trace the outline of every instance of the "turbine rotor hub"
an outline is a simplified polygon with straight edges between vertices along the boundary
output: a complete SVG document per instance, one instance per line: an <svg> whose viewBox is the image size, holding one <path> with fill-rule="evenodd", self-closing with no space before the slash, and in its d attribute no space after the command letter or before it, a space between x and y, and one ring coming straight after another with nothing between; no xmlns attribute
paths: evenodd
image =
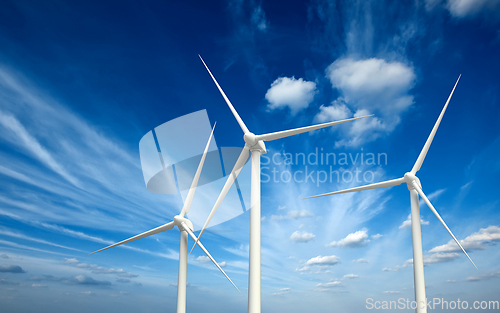
<svg viewBox="0 0 500 313"><path fill-rule="evenodd" d="M182 225L183 222L186 226L188 226L191 231L194 231L194 228L192 222L186 218L179 215L175 215L177 216L174 216L174 223L178 226L180 231L184 231L184 227Z"/></svg>
<svg viewBox="0 0 500 313"><path fill-rule="evenodd" d="M421 190L422 188L422 186L420 181L418 177L414 174L410 172L406 172L404 176L405 181L409 190L414 190L413 181L415 181L420 188Z"/></svg>
<svg viewBox="0 0 500 313"><path fill-rule="evenodd" d="M250 132L248 132L244 134L244 140L246 144L250 147L255 146L257 144L256 135Z"/></svg>
<svg viewBox="0 0 500 313"><path fill-rule="evenodd" d="M248 132L244 134L244 140L246 144L246 145L251 151L258 150L259 150L261 154L266 154L267 152L264 142L261 140L257 140L256 135L250 132Z"/></svg>

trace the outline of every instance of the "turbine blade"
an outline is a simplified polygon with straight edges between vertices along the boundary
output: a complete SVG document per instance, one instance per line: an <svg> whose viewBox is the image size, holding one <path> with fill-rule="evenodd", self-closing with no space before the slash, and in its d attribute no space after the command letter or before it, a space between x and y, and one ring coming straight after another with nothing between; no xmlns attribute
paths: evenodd
<svg viewBox="0 0 500 313"><path fill-rule="evenodd" d="M387 181L376 183L358 187L356 187L340 191L333 192L317 195L304 198L302 199L306 199L319 197L346 193L359 191L375 189L380 188L396 186L401 184L404 182L404 178L397 178L399 179L395 179Z"/></svg>
<svg viewBox="0 0 500 313"><path fill-rule="evenodd" d="M448 232L461 249L468 258L477 270L478 269L477 267L465 250L453 234L439 214L421 189L415 181L413 181L412 184L413 185L415 189L425 202L427 205L438 219Z"/></svg>
<svg viewBox="0 0 500 313"><path fill-rule="evenodd" d="M195 175L190 188L182 209L180 215L182 217L189 212L195 192L203 166L209 146L212 138L216 123L215 122L206 146L202 157L199 164Z"/></svg>
<svg viewBox="0 0 500 313"><path fill-rule="evenodd" d="M256 140L270 141L290 136L323 128L343 123L369 117L374 115L368 115L364 116L337 121L324 123L310 126L304 127L288 130L276 132L260 135L256 135Z"/></svg>
<svg viewBox="0 0 500 313"><path fill-rule="evenodd" d="M438 118L420 154L418 158L411 171L411 173L415 175L420 169L423 163L427 153L429 149L435 135L442 119L449 103L457 85L460 79L461 75L460 75L455 84Z"/></svg>
<svg viewBox="0 0 500 313"><path fill-rule="evenodd" d="M145 232L122 241L109 246L93 252L89 254L89 255L114 247L133 241L146 237L171 229L175 226L174 222L169 222L171 223L168 223L158 227Z"/></svg>
<svg viewBox="0 0 500 313"><path fill-rule="evenodd" d="M216 266L239 292L241 293L239 290L229 277L215 260L210 254L207 249L203 246L201 242L198 241L198 243L200 247L204 252ZM181 224L183 228L189 235L193 240L197 240L196 236L194 234L183 221Z"/></svg>
<svg viewBox="0 0 500 313"><path fill-rule="evenodd" d="M249 131L248 129L239 115L222 89L215 78L202 58L201 55L198 55L216 85L223 97L233 114L244 133L248 133Z"/></svg>
<svg viewBox="0 0 500 313"><path fill-rule="evenodd" d="M215 213L239 174L243 166L246 162L249 156L249 148L245 145L236 162L228 178L211 211L206 221L199 234L198 239L195 239L195 242L190 252L191 253L197 244L199 239L205 230L208 226Z"/></svg>

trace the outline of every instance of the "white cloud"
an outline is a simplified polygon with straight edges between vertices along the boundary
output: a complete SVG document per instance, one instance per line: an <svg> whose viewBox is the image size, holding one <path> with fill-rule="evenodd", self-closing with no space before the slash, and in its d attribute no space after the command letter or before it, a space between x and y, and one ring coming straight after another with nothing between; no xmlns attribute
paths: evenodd
<svg viewBox="0 0 500 313"><path fill-rule="evenodd" d="M448 262L453 260L461 256L457 253L433 253L435 254L424 255L423 258L424 265L428 265L438 263ZM383 268L382 271L397 271L403 268L405 268L413 265L413 259L408 259L410 260L405 261L403 265L397 265L393 268Z"/></svg>
<svg viewBox="0 0 500 313"><path fill-rule="evenodd" d="M199 256L196 258L196 262L197 261L201 263L207 263L211 260L206 256Z"/></svg>
<svg viewBox="0 0 500 313"><path fill-rule="evenodd" d="M347 274L343 276L344 279L348 279L357 278L359 277L359 275L353 274Z"/></svg>
<svg viewBox="0 0 500 313"><path fill-rule="evenodd" d="M409 214L407 218L399 227L399 229L411 229L411 214ZM421 216L421 225L429 225L429 222L424 220Z"/></svg>
<svg viewBox="0 0 500 313"><path fill-rule="evenodd" d="M427 196L429 200L432 203L434 201L446 191L446 189L440 189L433 192L428 195ZM422 200L419 201L419 206L422 207L428 205Z"/></svg>
<svg viewBox="0 0 500 313"><path fill-rule="evenodd" d="M457 18L472 17L476 16L478 13L483 12L489 13L489 12L498 14L498 9L500 9L500 1L496 0L447 0L446 7L449 11L451 15Z"/></svg>
<svg viewBox="0 0 500 313"><path fill-rule="evenodd" d="M12 138L16 138L14 141L28 151L33 154L36 158L75 186L79 187L79 182L64 169L62 165L58 163L45 147L43 147L37 139L29 133L23 125L12 115L0 111L0 123L3 127L11 132Z"/></svg>
<svg viewBox="0 0 500 313"><path fill-rule="evenodd" d="M381 238L382 237L384 236L380 234L374 234L376 235L372 235L371 237L376 240L377 239Z"/></svg>
<svg viewBox="0 0 500 313"><path fill-rule="evenodd" d="M104 267L93 264L90 264L82 263L78 260L75 258L66 258L60 263L65 264L72 265L76 267L88 270L95 274L115 274L120 277L129 277L131 278L138 277L138 275L133 273L126 272L125 270L121 269L117 269Z"/></svg>
<svg viewBox="0 0 500 313"><path fill-rule="evenodd" d="M499 15L500 1L496 0L425 0L425 6L427 11L431 11L436 8L445 6L443 7L447 9L454 18L471 18L475 17L480 14L493 15Z"/></svg>
<svg viewBox="0 0 500 313"><path fill-rule="evenodd" d="M255 7L252 13L251 19L251 23L259 30L264 32L267 30L269 22L266 20L265 13L260 6L256 6L258 7Z"/></svg>
<svg viewBox="0 0 500 313"><path fill-rule="evenodd" d="M314 234L303 231L295 231L290 237L290 238L294 243L301 242L308 242L312 240L315 236Z"/></svg>
<svg viewBox="0 0 500 313"><path fill-rule="evenodd" d="M327 106L321 105L320 111L314 118L314 123L321 123L338 120L346 119L352 116L352 112L346 105L342 98L340 98L334 101L333 101L331 106Z"/></svg>
<svg viewBox="0 0 500 313"><path fill-rule="evenodd" d="M393 268L383 268L382 271L397 271L402 268L405 268L409 266L412 266L413 262L413 259L408 259L410 260L405 261L403 265L397 265Z"/></svg>
<svg viewBox="0 0 500 313"><path fill-rule="evenodd" d="M482 275L476 276L472 276L465 279L467 281L472 281L470 282L477 281L486 280L498 277L500 277L500 272L492 272L494 273L489 273Z"/></svg>
<svg viewBox="0 0 500 313"><path fill-rule="evenodd" d="M359 247L364 246L371 241L367 239L368 237L367 230L361 230L355 232L348 235L344 238L338 241L333 241L329 244L326 246L333 247L337 247L335 246L344 247Z"/></svg>
<svg viewBox="0 0 500 313"><path fill-rule="evenodd" d="M366 259L362 258L355 260L353 260L353 262L360 263L368 263L370 262Z"/></svg>
<svg viewBox="0 0 500 313"><path fill-rule="evenodd" d="M305 272L310 270L310 267L309 266L305 266L301 268L297 268L296 271L299 272Z"/></svg>
<svg viewBox="0 0 500 313"><path fill-rule="evenodd" d="M334 255L330 255L332 256L319 256L309 259L306 263L306 265L333 265L339 263L340 263L340 258Z"/></svg>
<svg viewBox="0 0 500 313"><path fill-rule="evenodd" d="M61 263L66 264L78 264L81 262L79 261L75 258L66 258L65 260L61 261Z"/></svg>
<svg viewBox="0 0 500 313"><path fill-rule="evenodd" d="M437 263L448 262L453 260L459 257L459 253L435 253L433 254L424 256L424 265Z"/></svg>
<svg viewBox="0 0 500 313"><path fill-rule="evenodd" d="M270 88L265 95L265 99L269 102L268 107L270 110L281 109L288 107L292 115L296 114L300 111L308 107L313 100L316 93L316 82L306 81L301 78L297 79L294 77L289 78L287 77L279 77L272 83Z"/></svg>
<svg viewBox="0 0 500 313"><path fill-rule="evenodd" d="M382 293L387 294L399 294L402 292L398 291L385 291Z"/></svg>
<svg viewBox="0 0 500 313"><path fill-rule="evenodd" d="M340 281L331 281L333 282L324 283L320 283L316 285L316 287L325 288L327 288L338 287L342 285Z"/></svg>
<svg viewBox="0 0 500 313"><path fill-rule="evenodd" d="M273 215L271 216L271 220L277 220L275 221L287 219L292 220L300 218L302 218L314 216L312 213L304 209L304 210L299 211L295 210L289 211L286 216L280 215Z"/></svg>
<svg viewBox="0 0 500 313"><path fill-rule="evenodd" d="M460 240L461 245L467 250L481 250L486 248L485 244L495 242L500 240L500 227L496 226L490 226L486 228L482 228L477 232L470 235L463 240ZM460 252L461 250L454 240L450 240L447 244L435 247L428 252L434 253L443 252Z"/></svg>
<svg viewBox="0 0 500 313"><path fill-rule="evenodd" d="M290 292L291 290L291 288L281 288L279 291L271 294L273 296L282 296Z"/></svg>
<svg viewBox="0 0 500 313"><path fill-rule="evenodd" d="M376 114L376 116L356 121L344 126L350 139L344 139L336 142L336 147L345 146L358 146L365 142L373 140L384 134L389 133L399 124L402 115L413 103L413 96L408 94L414 85L416 77L413 68L400 62L389 62L383 59L374 58L361 60L355 60L351 58L344 58L335 60L326 70L326 75L335 89L339 90L341 96L328 107L322 106L315 118L317 121L322 120L326 121L330 117L345 116L353 110L355 116L359 116L371 114Z"/></svg>
<svg viewBox="0 0 500 313"><path fill-rule="evenodd" d="M220 267L226 267L227 266L227 262L225 261L218 263Z"/></svg>

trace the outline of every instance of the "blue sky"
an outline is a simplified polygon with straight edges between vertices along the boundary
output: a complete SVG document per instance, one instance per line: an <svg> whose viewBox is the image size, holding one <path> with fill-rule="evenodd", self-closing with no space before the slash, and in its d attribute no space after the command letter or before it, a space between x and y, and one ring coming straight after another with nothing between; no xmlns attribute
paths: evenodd
<svg viewBox="0 0 500 313"><path fill-rule="evenodd" d="M175 306L179 231L171 231L91 256L90 252L170 221L181 210L181 196L148 193L142 175L138 144L141 138L157 125L205 108L212 124L217 121L215 136L218 147L242 147L242 132L199 59L201 54L251 131L258 134L373 113L373 118L267 143L268 154L262 160L262 311L299 312L366 311L366 298L383 301L413 298L411 231L407 228L410 203L406 186L303 201L302 197L399 177L412 168L459 74L463 74L419 175L424 191L480 269L476 270L451 242L448 234L425 205L421 205L427 297L447 300L498 301L500 221L498 187L500 142L499 107L500 2L492 0L358 1L292 1L284 2L232 1L166 3L159 1L140 4L124 2L40 3L3 1L0 16L0 303L5 312L58 312L120 311L129 312L161 310L171 312ZM189 258L187 311L246 312L247 296L249 212L213 227L202 236L204 244L242 291L240 295L204 257L198 247ZM201 188L195 196L212 206L218 194ZM314 163L314 157L337 156L335 163Z"/></svg>

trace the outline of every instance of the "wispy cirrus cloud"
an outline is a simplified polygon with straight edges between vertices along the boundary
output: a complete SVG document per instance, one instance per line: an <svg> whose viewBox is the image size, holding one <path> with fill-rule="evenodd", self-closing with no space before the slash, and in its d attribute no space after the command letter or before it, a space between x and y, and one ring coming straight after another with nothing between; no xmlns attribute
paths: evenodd
<svg viewBox="0 0 500 313"><path fill-rule="evenodd" d="M311 217L315 215L314 214L307 210L304 209L299 211L297 210L293 210L289 211L286 215L271 215L271 220L279 221L282 220L293 220L301 218Z"/></svg>

